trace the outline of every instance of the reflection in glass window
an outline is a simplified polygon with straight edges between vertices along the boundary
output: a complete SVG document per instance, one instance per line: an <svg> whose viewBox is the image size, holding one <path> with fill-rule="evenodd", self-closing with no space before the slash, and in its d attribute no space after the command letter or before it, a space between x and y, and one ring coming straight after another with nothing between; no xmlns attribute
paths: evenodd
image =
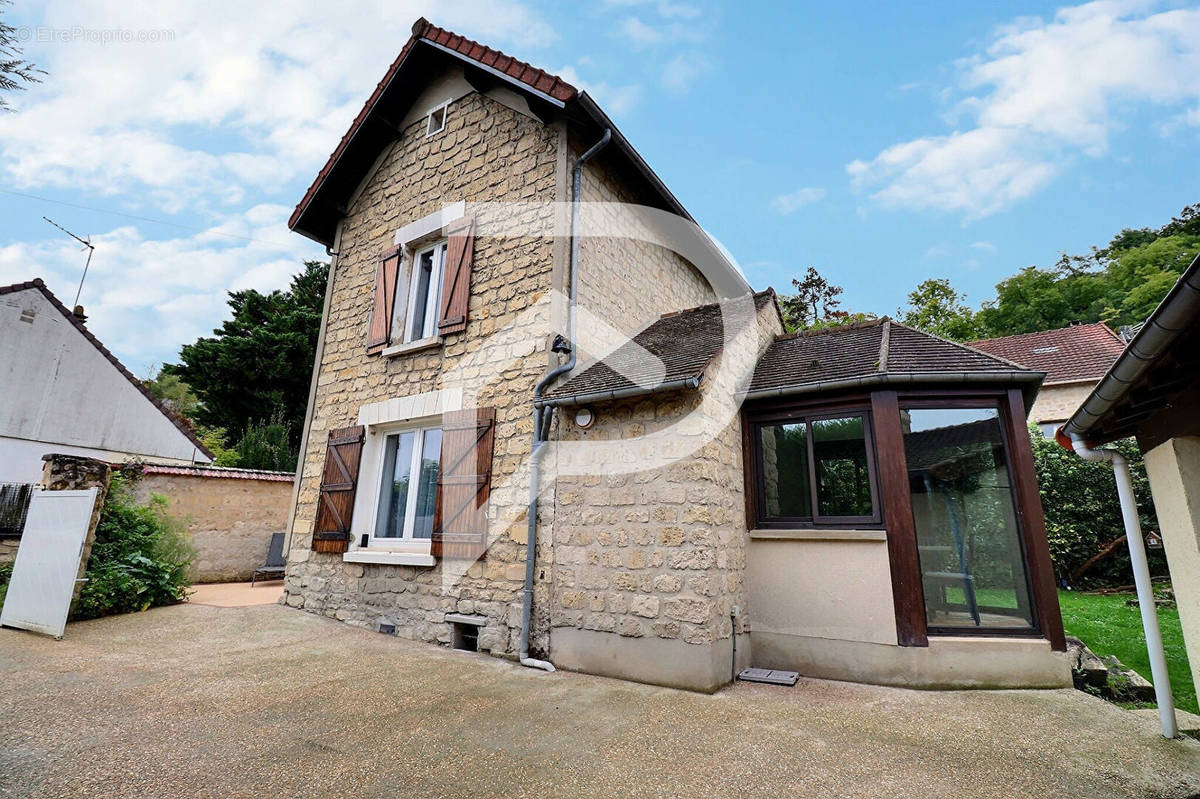
<svg viewBox="0 0 1200 799"><path fill-rule="evenodd" d="M430 428L423 430L404 431L387 436L384 446L384 459L378 509L374 534L374 539L429 539L432 534L439 469L442 432L440 428Z"/></svg>
<svg viewBox="0 0 1200 799"><path fill-rule="evenodd" d="M816 420L812 422L813 454L816 470L817 515L824 517L863 517L872 515L872 501L863 420L861 416Z"/></svg>
<svg viewBox="0 0 1200 799"><path fill-rule="evenodd" d="M1032 628L1034 624L1025 563L998 410L994 408L905 409L901 413L909 482L925 599L927 623L930 628Z"/></svg>
<svg viewBox="0 0 1200 799"><path fill-rule="evenodd" d="M870 447L864 415L857 414L834 418L819 418L758 425L758 483L759 521L770 524L844 524L877 522Z"/></svg>
<svg viewBox="0 0 1200 799"><path fill-rule="evenodd" d="M762 460L762 491L765 502L765 514L770 517L811 517L811 494L809 480L807 423L765 425L760 429Z"/></svg>

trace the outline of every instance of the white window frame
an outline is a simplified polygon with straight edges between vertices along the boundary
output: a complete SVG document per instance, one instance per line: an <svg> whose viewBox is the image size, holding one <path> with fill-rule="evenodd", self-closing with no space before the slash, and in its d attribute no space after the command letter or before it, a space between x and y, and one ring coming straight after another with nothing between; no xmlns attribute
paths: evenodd
<svg viewBox="0 0 1200 799"><path fill-rule="evenodd" d="M359 537L364 533L368 536L367 549L389 551L414 551L428 553L431 539L413 537L416 505L419 489L410 491L406 501L404 529L399 537L385 537L377 535L385 482L390 476L384 474L390 439L406 433L414 433L414 443L410 466L410 475L418 473L423 454L425 430L441 429L441 417L383 427L373 432L378 442L373 460L374 464L371 474L374 479L374 487L371 493L369 521Z"/></svg>
<svg viewBox="0 0 1200 799"><path fill-rule="evenodd" d="M448 239L442 238L414 249L409 259L408 274L408 296L405 304L402 339L400 343L407 344L436 339L445 261L448 253ZM425 299L424 325L420 331L414 330L415 317L413 313L418 297L418 267L422 257L427 254L432 254L432 271Z"/></svg>
<svg viewBox="0 0 1200 799"><path fill-rule="evenodd" d="M446 101L431 109L426 115L426 138L432 137L445 130L448 119L448 108L451 101ZM435 130L434 125L434 120L438 118L440 112L440 124Z"/></svg>

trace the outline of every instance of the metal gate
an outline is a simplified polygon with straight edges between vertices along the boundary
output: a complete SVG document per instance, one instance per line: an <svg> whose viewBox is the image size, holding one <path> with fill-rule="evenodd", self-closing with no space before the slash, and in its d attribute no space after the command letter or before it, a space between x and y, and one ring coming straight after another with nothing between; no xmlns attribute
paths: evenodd
<svg viewBox="0 0 1200 799"><path fill-rule="evenodd" d="M84 490L64 491L35 491L30 501L24 529L0 618L0 625L30 630L61 638L66 624L97 493L96 487Z"/></svg>

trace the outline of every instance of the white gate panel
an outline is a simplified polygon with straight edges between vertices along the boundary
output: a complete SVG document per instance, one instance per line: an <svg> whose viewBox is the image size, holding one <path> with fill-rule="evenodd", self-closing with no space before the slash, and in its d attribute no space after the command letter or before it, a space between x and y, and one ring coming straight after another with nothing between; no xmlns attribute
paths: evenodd
<svg viewBox="0 0 1200 799"><path fill-rule="evenodd" d="M61 638L65 627L97 492L96 487L84 490L64 491L34 491L0 618L0 625L30 630Z"/></svg>

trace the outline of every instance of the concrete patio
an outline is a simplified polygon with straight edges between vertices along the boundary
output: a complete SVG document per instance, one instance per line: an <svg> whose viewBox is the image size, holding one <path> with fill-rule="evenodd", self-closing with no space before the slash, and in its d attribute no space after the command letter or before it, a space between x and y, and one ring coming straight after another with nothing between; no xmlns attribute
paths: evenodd
<svg viewBox="0 0 1200 799"><path fill-rule="evenodd" d="M544 674L502 661L395 639L276 605L233 607L185 605L68 626L63 642L11 630L0 630L0 797L510 796L717 797L1187 797L1200 793L1200 741L1160 739L1153 722L1075 691L922 692L808 679L791 689L745 684L708 696L567 673Z"/></svg>

